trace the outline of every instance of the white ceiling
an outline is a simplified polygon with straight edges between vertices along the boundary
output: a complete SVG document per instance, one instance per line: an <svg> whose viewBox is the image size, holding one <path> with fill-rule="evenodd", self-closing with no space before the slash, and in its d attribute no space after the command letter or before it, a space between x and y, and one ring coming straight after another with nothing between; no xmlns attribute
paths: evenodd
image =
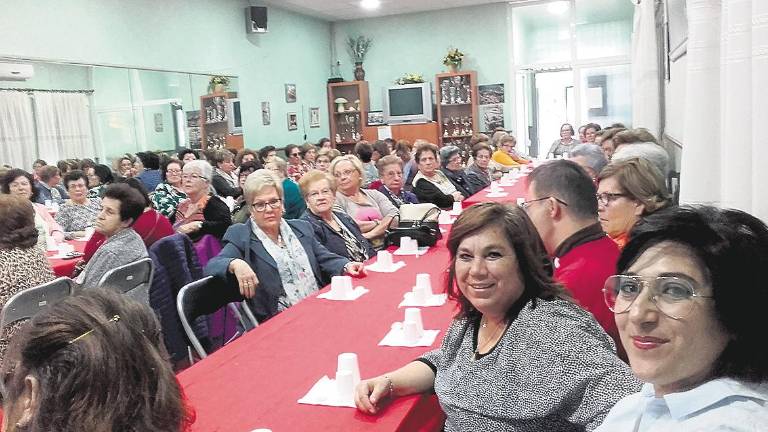
<svg viewBox="0 0 768 432"><path fill-rule="evenodd" d="M374 10L367 10L359 7L359 0L262 0L265 4L290 10L330 21L337 21L357 19L389 15L393 15L477 5L504 2L510 0L380 0L380 6Z"/></svg>

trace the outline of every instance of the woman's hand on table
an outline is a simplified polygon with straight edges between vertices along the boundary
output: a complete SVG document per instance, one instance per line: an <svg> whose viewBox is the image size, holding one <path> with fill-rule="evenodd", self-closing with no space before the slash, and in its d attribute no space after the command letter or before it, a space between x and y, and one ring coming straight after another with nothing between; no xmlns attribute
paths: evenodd
<svg viewBox="0 0 768 432"><path fill-rule="evenodd" d="M73 239L85 237L86 234L85 231L74 231L70 233L71 238Z"/></svg>
<svg viewBox="0 0 768 432"><path fill-rule="evenodd" d="M178 232L185 234L189 234L198 231L202 226L202 222L196 221L195 222L191 222L180 226L179 225Z"/></svg>
<svg viewBox="0 0 768 432"><path fill-rule="evenodd" d="M240 293L247 298L253 298L255 294L259 281L256 275L248 263L240 259L235 259L229 263L229 271L234 275L238 282Z"/></svg>
<svg viewBox="0 0 768 432"><path fill-rule="evenodd" d="M343 271L347 274L354 277L362 277L366 275L363 264L359 262L348 262L344 267Z"/></svg>
<svg viewBox="0 0 768 432"><path fill-rule="evenodd" d="M392 381L387 377L382 376L362 381L358 385L355 390L355 403L358 410L370 414L377 414L380 407L380 402L385 398L391 396L392 390Z"/></svg>
<svg viewBox="0 0 768 432"><path fill-rule="evenodd" d="M465 198L459 191L452 193L452 195L454 199L455 202L459 202L464 200Z"/></svg>

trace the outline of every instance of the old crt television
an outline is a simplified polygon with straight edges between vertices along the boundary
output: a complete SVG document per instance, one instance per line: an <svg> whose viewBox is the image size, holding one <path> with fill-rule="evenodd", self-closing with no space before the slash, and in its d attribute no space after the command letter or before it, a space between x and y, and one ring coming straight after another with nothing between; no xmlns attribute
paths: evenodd
<svg viewBox="0 0 768 432"><path fill-rule="evenodd" d="M242 135L242 120L241 111L240 100L236 98L226 99L227 105L227 113L228 133L235 135Z"/></svg>
<svg viewBox="0 0 768 432"><path fill-rule="evenodd" d="M383 100L383 109L385 117L385 121L389 124L414 123L427 123L433 121L433 113L432 96L430 83L407 84L388 87L384 89Z"/></svg>

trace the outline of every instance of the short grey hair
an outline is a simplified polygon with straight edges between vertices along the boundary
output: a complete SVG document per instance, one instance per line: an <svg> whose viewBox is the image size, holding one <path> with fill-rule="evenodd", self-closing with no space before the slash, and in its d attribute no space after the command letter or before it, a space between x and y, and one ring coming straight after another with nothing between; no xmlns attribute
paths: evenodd
<svg viewBox="0 0 768 432"><path fill-rule="evenodd" d="M270 163L274 164L277 169L278 170L284 175L282 176L287 176L287 165L286 161L282 158L276 156L269 162L266 164Z"/></svg>
<svg viewBox="0 0 768 432"><path fill-rule="evenodd" d="M243 194L247 203L252 205L254 196L266 188L272 187L276 189L281 200L284 200L284 193L281 179L279 179L275 173L267 169L259 169L248 175L243 188L244 190Z"/></svg>
<svg viewBox="0 0 768 432"><path fill-rule="evenodd" d="M584 158L588 166L594 171L595 175L599 174L608 162L601 147L595 144L580 144L574 147L569 153L570 158L580 156Z"/></svg>
<svg viewBox="0 0 768 432"><path fill-rule="evenodd" d="M213 173L213 169L211 165L207 161L201 160L194 160L184 164L183 168L183 172L188 172L193 169L197 169L207 182L211 182L212 177Z"/></svg>
<svg viewBox="0 0 768 432"><path fill-rule="evenodd" d="M658 144L651 142L640 142L642 143L621 144L616 150L612 157L612 161L624 160L634 158L639 158L644 159L650 162L657 168L665 179L669 171L669 156L666 150Z"/></svg>

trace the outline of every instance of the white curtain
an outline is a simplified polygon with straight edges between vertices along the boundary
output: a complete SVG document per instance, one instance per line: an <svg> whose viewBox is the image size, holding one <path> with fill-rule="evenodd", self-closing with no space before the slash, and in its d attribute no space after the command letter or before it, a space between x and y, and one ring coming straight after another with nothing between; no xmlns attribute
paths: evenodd
<svg viewBox="0 0 768 432"><path fill-rule="evenodd" d="M88 95L81 93L61 93L35 92L35 113L38 132L39 157L50 162L68 158L93 158L96 154L92 133Z"/></svg>
<svg viewBox="0 0 768 432"><path fill-rule="evenodd" d="M36 156L35 141L35 129L31 98L26 92L8 91L0 91L0 163L30 170Z"/></svg>
<svg viewBox="0 0 768 432"><path fill-rule="evenodd" d="M646 128L655 136L659 136L660 126L660 111L658 49L655 15L655 2L650 0L644 0L636 3L634 14L634 22L632 38L632 57L631 70L632 96L632 126Z"/></svg>
<svg viewBox="0 0 768 432"><path fill-rule="evenodd" d="M687 46L687 65L684 140L681 163L681 203L705 203L742 209L768 222L768 134L764 130L768 122L768 0L687 0L689 35Z"/></svg>

